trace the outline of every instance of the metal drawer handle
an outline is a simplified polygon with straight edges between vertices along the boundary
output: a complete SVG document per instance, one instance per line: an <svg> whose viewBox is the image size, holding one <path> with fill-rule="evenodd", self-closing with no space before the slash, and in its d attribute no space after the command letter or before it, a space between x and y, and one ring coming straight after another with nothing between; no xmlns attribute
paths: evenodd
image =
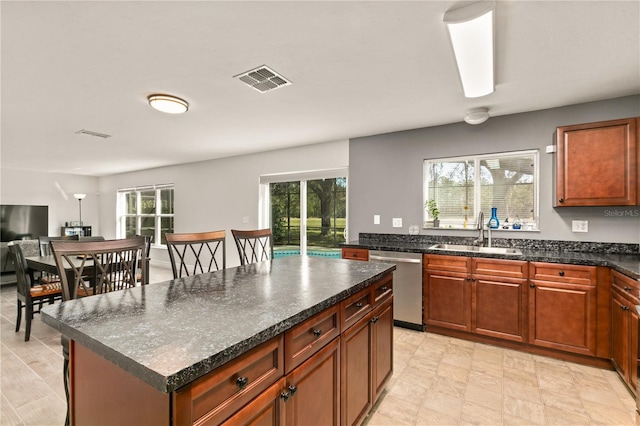
<svg viewBox="0 0 640 426"><path fill-rule="evenodd" d="M322 330L318 329L313 329L312 331L313 335L317 338L322 334Z"/></svg>
<svg viewBox="0 0 640 426"><path fill-rule="evenodd" d="M563 271L559 271L559 276L564 276L565 274L565 272Z"/></svg>
<svg viewBox="0 0 640 426"><path fill-rule="evenodd" d="M385 292L389 290L390 289L386 286L382 286L381 289L384 293Z"/></svg>
<svg viewBox="0 0 640 426"><path fill-rule="evenodd" d="M236 381L236 384L240 390L244 389L248 384L249 380L247 377L238 377Z"/></svg>
<svg viewBox="0 0 640 426"><path fill-rule="evenodd" d="M364 306L362 302L359 302L355 304L355 307L358 308L362 308Z"/></svg>

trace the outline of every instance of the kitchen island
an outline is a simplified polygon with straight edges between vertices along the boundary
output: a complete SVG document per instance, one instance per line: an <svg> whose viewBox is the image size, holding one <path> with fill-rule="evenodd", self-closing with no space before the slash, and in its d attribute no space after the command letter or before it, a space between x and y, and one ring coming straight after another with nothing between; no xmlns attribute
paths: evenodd
<svg viewBox="0 0 640 426"><path fill-rule="evenodd" d="M347 419L361 421L366 412L347 412L355 403L343 400L353 394L345 392L352 372L347 361L356 354L341 335L365 324L390 323L390 327L381 327L379 335L369 331L369 345L379 344L380 353L366 362L372 375L367 381L383 386L391 373L392 357L392 264L373 264L333 259L293 256L66 302L43 309L42 320L70 339L71 424L165 424L220 423L248 403L264 399L268 390L277 395L275 408L298 390L290 382L297 377L312 377L301 374L302 367L315 366L335 373L330 383L339 399L330 401L334 408L311 407L319 413L329 411L332 420ZM276 423L284 423L286 409L272 415ZM367 390L366 411L373 403L371 396L380 394ZM300 388L296 404L304 407ZM387 365L388 373L380 374L382 365Z"/></svg>

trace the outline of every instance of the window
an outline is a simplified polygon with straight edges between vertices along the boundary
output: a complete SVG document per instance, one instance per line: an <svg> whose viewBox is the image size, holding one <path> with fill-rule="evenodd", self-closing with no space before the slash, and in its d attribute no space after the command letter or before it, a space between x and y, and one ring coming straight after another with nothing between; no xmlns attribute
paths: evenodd
<svg viewBox="0 0 640 426"><path fill-rule="evenodd" d="M261 177L263 200L261 204L263 213L260 227L271 227L274 241L274 257L305 254L310 256L333 257L337 258L341 257L340 243L345 241L346 215L346 191L347 185L346 170L303 173L292 175L273 175Z"/></svg>
<svg viewBox="0 0 640 426"><path fill-rule="evenodd" d="M118 216L118 223L117 234L119 238L126 238L138 235L152 236L154 244L166 244L165 233L174 231L174 186L169 184L119 189L117 202Z"/></svg>
<svg viewBox="0 0 640 426"><path fill-rule="evenodd" d="M501 229L539 230L538 203L538 150L525 151L439 159L429 159L424 161L424 194L423 205L425 228L433 226L433 218L427 207L428 200L433 200L439 212L440 228L476 228L479 211L483 211L485 223L491 218L491 208L496 208Z"/></svg>

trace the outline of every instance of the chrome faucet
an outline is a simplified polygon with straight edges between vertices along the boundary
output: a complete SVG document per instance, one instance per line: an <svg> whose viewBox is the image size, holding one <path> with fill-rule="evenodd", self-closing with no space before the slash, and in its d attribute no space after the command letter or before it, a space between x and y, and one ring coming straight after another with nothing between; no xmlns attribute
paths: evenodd
<svg viewBox="0 0 640 426"><path fill-rule="evenodd" d="M477 227L478 231L479 229L479 235L478 239L474 240L473 244L479 246L483 246L484 244L484 215L482 211L480 211L478 216Z"/></svg>

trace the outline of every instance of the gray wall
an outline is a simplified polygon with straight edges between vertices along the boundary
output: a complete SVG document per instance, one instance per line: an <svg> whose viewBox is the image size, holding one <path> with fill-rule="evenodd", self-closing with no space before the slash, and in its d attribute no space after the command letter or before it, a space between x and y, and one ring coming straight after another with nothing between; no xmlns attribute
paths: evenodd
<svg viewBox="0 0 640 426"><path fill-rule="evenodd" d="M356 240L360 232L407 234L410 225L423 223L422 189L423 159L530 149L540 149L540 232L502 231L494 233L495 237L631 243L640 243L640 217L613 215L640 212L640 207L623 208L587 207L567 207L554 209L552 205L553 187L552 169L556 154L545 154L545 146L554 144L554 132L558 126L640 116L640 95L492 118L480 125L472 126L463 122L454 124L351 139L349 145L349 211L348 215L350 240ZM421 229L420 234L463 236L474 235L472 230ZM574 233L570 230L572 219L588 220L589 233ZM392 220L395 216L403 219L403 228L392 228ZM376 214L381 215L381 223L374 226L372 217Z"/></svg>

